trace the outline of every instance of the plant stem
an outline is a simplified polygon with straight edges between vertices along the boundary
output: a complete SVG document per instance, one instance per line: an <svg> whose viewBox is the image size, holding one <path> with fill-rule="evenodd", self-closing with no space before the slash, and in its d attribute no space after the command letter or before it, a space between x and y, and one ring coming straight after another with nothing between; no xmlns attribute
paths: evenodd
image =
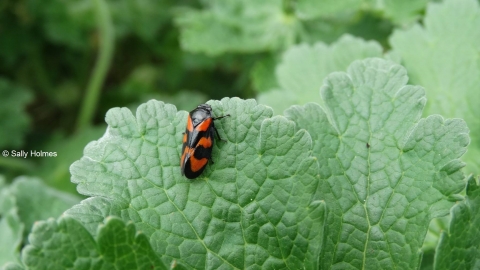
<svg viewBox="0 0 480 270"><path fill-rule="evenodd" d="M89 81L82 105L77 121L76 132L78 132L90 126L97 107L100 91L111 63L112 56L114 51L114 31L110 14L107 4L104 0L93 0L97 16L100 45L97 60L93 72Z"/></svg>

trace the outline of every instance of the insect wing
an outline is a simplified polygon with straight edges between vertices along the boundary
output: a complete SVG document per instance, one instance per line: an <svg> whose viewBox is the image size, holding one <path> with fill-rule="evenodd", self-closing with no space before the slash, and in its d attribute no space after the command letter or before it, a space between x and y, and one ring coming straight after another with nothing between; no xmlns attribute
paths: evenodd
<svg viewBox="0 0 480 270"><path fill-rule="evenodd" d="M210 117L194 126L193 121L189 115L187 122L187 128L183 138L183 142L181 162L181 171L187 178L192 179L197 177L202 173L211 157L213 142L212 130L213 126L213 119Z"/></svg>

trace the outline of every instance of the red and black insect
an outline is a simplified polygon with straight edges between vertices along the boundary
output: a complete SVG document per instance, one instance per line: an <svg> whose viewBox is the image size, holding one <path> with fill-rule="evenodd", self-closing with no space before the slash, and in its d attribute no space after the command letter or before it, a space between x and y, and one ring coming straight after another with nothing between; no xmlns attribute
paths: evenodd
<svg viewBox="0 0 480 270"><path fill-rule="evenodd" d="M181 161L181 173L191 180L199 176L203 171L209 161L213 163L212 156L212 149L214 142L214 133L216 133L218 139L222 140L219 135L217 130L214 125L214 120L220 119L231 115L228 114L216 118L212 117L212 109L210 105L206 104L200 104L197 108L190 112L187 121L187 126L183 138L183 143Z"/></svg>

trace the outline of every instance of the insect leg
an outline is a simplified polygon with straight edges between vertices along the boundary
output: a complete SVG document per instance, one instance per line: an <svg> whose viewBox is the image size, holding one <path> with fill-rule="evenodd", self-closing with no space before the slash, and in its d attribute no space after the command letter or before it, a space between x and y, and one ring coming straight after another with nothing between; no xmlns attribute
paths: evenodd
<svg viewBox="0 0 480 270"><path fill-rule="evenodd" d="M226 117L230 117L230 114L226 114L228 115L225 115L214 118L212 119L215 120L220 119Z"/></svg>

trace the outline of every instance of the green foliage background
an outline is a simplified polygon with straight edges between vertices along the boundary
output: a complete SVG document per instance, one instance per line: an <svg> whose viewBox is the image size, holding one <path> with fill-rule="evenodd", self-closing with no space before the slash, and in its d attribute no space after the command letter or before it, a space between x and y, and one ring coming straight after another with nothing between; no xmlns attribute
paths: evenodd
<svg viewBox="0 0 480 270"><path fill-rule="evenodd" d="M480 172L480 7L479 0L347 0L183 0L3 0L0 5L0 150L57 152L56 158L0 157L0 265L8 269L49 269L92 265L93 269L158 267L229 268L267 267L272 268L371 268L474 269L480 265L478 237L479 217L477 176ZM225 97L253 98L257 100L224 99L210 102L216 114L233 114L218 126L227 143L216 146L215 159L222 160L206 170L207 179L191 183L197 190L189 191L189 184L177 176L179 142L187 111L209 100L219 100ZM84 261L48 261L56 256L54 245L64 246L67 253L89 257ZM390 177L389 186L370 185L382 172ZM398 171L408 180L395 181ZM252 231L260 235L258 239L247 237ZM341 233L338 228L345 228L353 237ZM313 234L297 233L301 228Z"/></svg>

